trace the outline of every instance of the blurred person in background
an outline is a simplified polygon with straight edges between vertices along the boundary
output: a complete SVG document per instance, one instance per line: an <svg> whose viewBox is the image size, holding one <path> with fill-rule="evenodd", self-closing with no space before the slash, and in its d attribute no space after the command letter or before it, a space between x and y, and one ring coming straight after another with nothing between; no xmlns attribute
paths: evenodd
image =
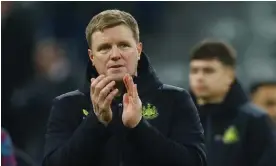
<svg viewBox="0 0 276 166"><path fill-rule="evenodd" d="M227 43L217 40L204 40L195 46L192 50L190 61L190 74L189 74L191 93L198 107L205 133L207 152L207 162L209 166L276 166L276 139L273 132L272 123L268 115L262 110L253 105L250 101L236 77L235 71L236 63L236 54L234 49Z"/></svg>
<svg viewBox="0 0 276 166"><path fill-rule="evenodd" d="M32 122L32 127L35 127L34 123L35 115L30 113L33 110L29 108L27 109L15 106L19 103L15 103L12 99L16 91L22 87L28 80L32 78L34 72L32 64L32 54L34 46L34 33L33 16L31 11L25 8L22 8L20 3L8 1L1 1L1 62L2 75L1 84L2 88L1 93L1 103L2 101L1 110L1 115L2 125L9 133L13 141L15 147L22 150L26 152L26 148L32 145L28 144L25 142L30 138L28 134L32 129L28 124L28 122Z"/></svg>
<svg viewBox="0 0 276 166"><path fill-rule="evenodd" d="M13 145L13 143L12 139L6 129L2 128L1 129L1 165L4 166L36 166L36 163L34 163L31 157L23 151L17 148Z"/></svg>
<svg viewBox="0 0 276 166"><path fill-rule="evenodd" d="M85 86L78 90L67 93L55 98L49 119L46 134L45 154L43 165L48 166L54 165L65 166L71 165L124 166L136 165L147 166L163 165L170 166L174 165L185 166L205 166L206 163L203 132L196 108L187 92L183 89L167 85L160 82L153 69L148 58L142 51L142 45L139 39L139 27L134 17L128 13L117 10L106 10L93 17L86 29L86 36L89 47L88 52L90 60L87 67L87 80Z"/></svg>
<svg viewBox="0 0 276 166"><path fill-rule="evenodd" d="M257 83L256 83L251 86L250 90L252 101L258 106L267 111L267 112L276 124L276 81L262 81Z"/></svg>
<svg viewBox="0 0 276 166"><path fill-rule="evenodd" d="M76 87L76 80L66 52L59 42L52 39L43 39L38 42L35 48L32 60L33 60L33 67L35 70L33 78L29 80L19 88L15 90L11 97L11 100L13 104L13 107L18 109L25 113L24 128L20 126L16 127L24 131L24 135L21 138L23 143L24 140L24 146L22 149L28 153L36 162L40 163L43 158L43 151L42 151L44 144L44 139L48 116L49 116L49 110L51 106L51 100L59 93L68 91L68 89L74 89L71 87Z"/></svg>
<svg viewBox="0 0 276 166"><path fill-rule="evenodd" d="M76 74L80 75L77 69L72 70L68 54L68 50L59 40L55 39L54 35L48 32L51 25L41 17L41 13L37 13L37 10L43 11L47 14L47 18L50 19L49 11L43 10L45 5L39 5L32 2L15 2L3 1L1 4L1 39L3 42L1 43L2 73L2 106L1 104L2 125L9 133L13 140L16 150L29 156L37 163L41 163L43 156L41 149L44 147L44 134L52 98L60 94L72 89L78 84L80 79L76 79ZM42 25L44 30L46 35L40 35Z"/></svg>
<svg viewBox="0 0 276 166"><path fill-rule="evenodd" d="M15 166L17 165L15 156L14 152L14 148L10 136L7 131L3 128L1 128L1 165L4 166Z"/></svg>

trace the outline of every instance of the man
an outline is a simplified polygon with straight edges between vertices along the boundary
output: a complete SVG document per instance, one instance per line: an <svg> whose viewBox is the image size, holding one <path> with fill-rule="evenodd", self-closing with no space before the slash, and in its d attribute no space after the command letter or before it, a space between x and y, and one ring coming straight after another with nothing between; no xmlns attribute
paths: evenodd
<svg viewBox="0 0 276 166"><path fill-rule="evenodd" d="M187 92L180 88L162 84L157 77L149 62L148 58L142 51L142 45L139 41L139 29L136 20L128 13L117 10L106 10L93 17L86 29L86 36L89 47L88 52L90 60L87 70L87 84L81 89L67 93L56 98L53 105L47 128L44 166L87 166L158 166L162 165L167 166L205 166L204 136L196 108Z"/></svg>
<svg viewBox="0 0 276 166"><path fill-rule="evenodd" d="M214 40L205 40L194 47L191 54L190 65L190 85L193 97L197 104L205 133L207 153L207 162L209 166L276 166L276 139L273 135L273 130L267 114L250 103L235 75L235 69L236 63L235 52L231 46L223 42Z"/></svg>
<svg viewBox="0 0 276 166"><path fill-rule="evenodd" d="M252 85L250 89L252 100L256 105L267 111L267 112L273 120L274 121L276 122L276 82L274 81L265 81L257 83L253 85Z"/></svg>

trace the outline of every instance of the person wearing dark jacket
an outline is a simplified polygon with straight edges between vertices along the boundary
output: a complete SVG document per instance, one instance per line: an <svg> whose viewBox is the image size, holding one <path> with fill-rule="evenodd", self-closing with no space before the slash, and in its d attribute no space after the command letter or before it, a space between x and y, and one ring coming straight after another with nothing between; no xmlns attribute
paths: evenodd
<svg viewBox="0 0 276 166"><path fill-rule="evenodd" d="M233 48L226 43L218 40L204 40L193 48L191 56L190 67L190 80L191 94L198 108L205 133L207 153L207 162L209 166L276 166L276 139L272 122L265 111L259 109L249 101L249 99L243 90L235 75L235 53Z"/></svg>
<svg viewBox="0 0 276 166"><path fill-rule="evenodd" d="M261 108L265 110L275 123L273 124L276 124L276 81L272 80L270 81L263 81L255 82L255 83L251 85L250 91L250 95L253 102L255 104Z"/></svg>
<svg viewBox="0 0 276 166"><path fill-rule="evenodd" d="M149 59L142 51L142 46L139 40L139 31L137 21L128 13L117 10L106 10L93 17L86 29L87 40L90 47L88 51L90 59L87 69L87 81L84 87L72 92L67 93L55 98L49 119L46 134L45 155L43 163L44 166L158 166L206 166L206 159L203 130L196 108L189 93L183 89L161 83L150 64Z"/></svg>

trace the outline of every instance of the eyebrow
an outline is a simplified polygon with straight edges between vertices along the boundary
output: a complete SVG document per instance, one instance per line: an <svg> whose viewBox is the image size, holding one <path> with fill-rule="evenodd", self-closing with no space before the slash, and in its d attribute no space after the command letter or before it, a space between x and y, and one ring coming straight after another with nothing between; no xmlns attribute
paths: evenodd
<svg viewBox="0 0 276 166"><path fill-rule="evenodd" d="M111 44L107 42L106 43L102 43L97 46L97 50L98 50L104 47L108 47L112 45ZM132 44L128 41L126 40L122 40L116 43L119 44L126 44L130 45Z"/></svg>
<svg viewBox="0 0 276 166"><path fill-rule="evenodd" d="M96 49L99 51L100 49L106 47L110 47L112 45L108 43L102 43L98 45Z"/></svg>
<svg viewBox="0 0 276 166"><path fill-rule="evenodd" d="M121 43L125 44L129 44L130 46L130 42L126 40L121 40L123 41L119 41L118 44L123 44Z"/></svg>

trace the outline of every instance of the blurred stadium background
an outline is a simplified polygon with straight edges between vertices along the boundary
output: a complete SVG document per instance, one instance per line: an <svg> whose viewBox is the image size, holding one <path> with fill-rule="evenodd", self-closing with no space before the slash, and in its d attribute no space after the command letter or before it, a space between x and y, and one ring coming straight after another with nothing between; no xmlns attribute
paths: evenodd
<svg viewBox="0 0 276 166"><path fill-rule="evenodd" d="M131 13L137 20L140 26L141 40L144 45L144 50L149 56L162 82L188 88L188 80L189 52L192 46L204 38L210 37L222 39L229 42L236 48L238 55L238 77L245 88L255 81L271 79L276 79L276 2L1 2L1 22L2 94L2 126L8 130L16 147L26 153L36 163L41 163L43 151L43 139L52 99L56 96L75 89L83 84L85 68L88 60L87 51L87 45L84 31L92 16L103 10L110 9L120 9Z"/></svg>

